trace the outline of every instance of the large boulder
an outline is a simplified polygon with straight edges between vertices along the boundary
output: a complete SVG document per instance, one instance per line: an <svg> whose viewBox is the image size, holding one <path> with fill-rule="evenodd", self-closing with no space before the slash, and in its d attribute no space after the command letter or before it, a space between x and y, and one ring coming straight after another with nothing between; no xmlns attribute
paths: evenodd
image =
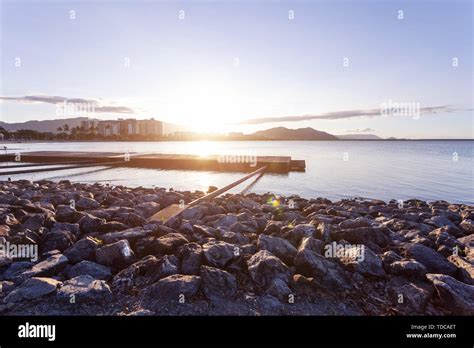
<svg viewBox="0 0 474 348"><path fill-rule="evenodd" d="M95 261L95 252L99 245L97 241L89 237L80 240L64 251L64 255L68 258L71 263L76 263L84 260Z"/></svg>
<svg viewBox="0 0 474 348"><path fill-rule="evenodd" d="M450 276L443 274L427 274L427 277L433 284L444 308L453 314L468 315L474 315L474 285L469 285L458 281Z"/></svg>
<svg viewBox="0 0 474 348"><path fill-rule="evenodd" d="M182 234L178 233L169 233L165 235L156 239L153 243L152 249L158 254L164 255L169 254L174 254L180 246L189 243L189 242Z"/></svg>
<svg viewBox="0 0 474 348"><path fill-rule="evenodd" d="M181 246L178 251L178 254L181 260L181 270L183 274L196 275L198 274L201 266L202 258L203 253L202 248L199 244L195 243L188 243Z"/></svg>
<svg viewBox="0 0 474 348"><path fill-rule="evenodd" d="M326 285L334 290L345 289L351 289L352 287L348 276L344 270L334 261L319 254L312 249L310 243L302 243L294 260L294 264L298 272L304 276L316 278L322 285Z"/></svg>
<svg viewBox="0 0 474 348"><path fill-rule="evenodd" d="M65 282L58 292L57 295L58 299L65 302L74 303L95 303L102 304L111 299L112 295L110 288L104 280L99 280L95 279L89 275L80 275Z"/></svg>
<svg viewBox="0 0 474 348"><path fill-rule="evenodd" d="M95 279L108 280L111 278L112 274L110 268L106 266L89 261L85 260L76 264L70 268L68 274L70 278L73 278L82 275L89 275Z"/></svg>
<svg viewBox="0 0 474 348"><path fill-rule="evenodd" d="M429 273L439 273L453 276L457 272L457 267L436 251L430 248L420 244L411 244L406 247L406 252L408 256L423 264L426 268Z"/></svg>
<svg viewBox="0 0 474 348"><path fill-rule="evenodd" d="M61 254L54 254L43 261L36 264L29 270L26 271L20 276L25 278L34 277L49 277L55 275L65 268L68 262L68 258Z"/></svg>
<svg viewBox="0 0 474 348"><path fill-rule="evenodd" d="M382 261L370 248L364 246L363 248L358 246L351 246L345 249L345 255L339 258L344 265L352 272L357 272L365 276L384 277L386 274L383 268Z"/></svg>
<svg viewBox="0 0 474 348"><path fill-rule="evenodd" d="M90 214L85 214L78 222L79 225L82 233L90 233L97 232L100 228L100 227L106 223L106 220L102 218L96 217Z"/></svg>
<svg viewBox="0 0 474 348"><path fill-rule="evenodd" d="M117 268L121 268L125 267L129 265L135 261L135 255L129 244L127 240L120 240L120 241L104 246L96 250L96 261L100 264Z"/></svg>
<svg viewBox="0 0 474 348"><path fill-rule="evenodd" d="M60 285L62 283L54 279L49 278L33 277L25 281L18 287L12 291L5 297L4 302L7 303L13 303L20 302L26 300L32 300L40 298L48 294L55 292Z"/></svg>
<svg viewBox="0 0 474 348"><path fill-rule="evenodd" d="M279 258L287 264L290 265L292 264L293 260L297 253L297 249L289 242L283 238L275 237L263 234L260 234L258 239L257 246L259 250L267 250Z"/></svg>
<svg viewBox="0 0 474 348"><path fill-rule="evenodd" d="M269 287L274 279L280 279L286 283L290 280L291 274L290 270L280 259L267 250L261 250L253 255L247 262L248 270L253 281L257 286L266 288Z"/></svg>
<svg viewBox="0 0 474 348"><path fill-rule="evenodd" d="M233 260L236 255L235 253L237 247L231 244L221 241L211 241L203 245L203 254L205 259L209 265L215 267L220 268L224 268Z"/></svg>
<svg viewBox="0 0 474 348"><path fill-rule="evenodd" d="M204 294L208 299L212 301L216 301L225 298L229 298L235 295L237 288L236 278L228 272L221 270L217 268L205 266L203 265L200 270L200 274L202 281L202 289Z"/></svg>
<svg viewBox="0 0 474 348"><path fill-rule="evenodd" d="M353 244L364 244L370 247L376 245L374 246L384 247L388 245L391 239L388 237L389 229L385 227L360 227L358 228L348 229L344 229L331 231L331 235L333 239L337 241L344 240Z"/></svg>
<svg viewBox="0 0 474 348"><path fill-rule="evenodd" d="M152 301L174 301L178 302L181 300L187 301L187 299L197 294L201 284L201 280L200 276L175 274L162 279L150 286L147 291L147 298Z"/></svg>
<svg viewBox="0 0 474 348"><path fill-rule="evenodd" d="M51 232L45 234L41 241L41 250L44 252L55 250L64 251L68 248L73 245L76 240L75 236L71 232L66 230Z"/></svg>
<svg viewBox="0 0 474 348"><path fill-rule="evenodd" d="M388 266L391 274L398 275L406 277L411 278L411 277L421 279L425 279L426 274L427 270L425 266L419 262L415 260L399 260L401 261L396 261L392 263Z"/></svg>

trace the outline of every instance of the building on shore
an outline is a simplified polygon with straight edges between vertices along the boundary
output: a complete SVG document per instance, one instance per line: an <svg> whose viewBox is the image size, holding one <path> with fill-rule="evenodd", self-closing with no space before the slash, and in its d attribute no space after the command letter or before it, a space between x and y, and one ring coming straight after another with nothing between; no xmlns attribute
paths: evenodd
<svg viewBox="0 0 474 348"><path fill-rule="evenodd" d="M157 121L152 118L148 120L124 119L119 118L118 120L113 120L97 121L97 124L92 127L97 127L99 135L104 136L143 136L160 137L163 133L163 126L161 121ZM86 122L94 122L92 121L83 121L85 126L90 126L86 128L87 130L91 126Z"/></svg>

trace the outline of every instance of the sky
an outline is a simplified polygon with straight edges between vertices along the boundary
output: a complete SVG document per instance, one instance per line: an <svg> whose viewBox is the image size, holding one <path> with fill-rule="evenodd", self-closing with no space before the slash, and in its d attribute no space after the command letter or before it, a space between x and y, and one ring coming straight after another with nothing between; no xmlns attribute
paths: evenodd
<svg viewBox="0 0 474 348"><path fill-rule="evenodd" d="M385 137L428 138L474 138L473 105L473 2L469 0L407 1L153 1L38 1L0 0L1 21L0 44L1 53L0 120L8 123L80 116L108 119L133 117L158 119L206 132L253 131L279 126L291 128L311 127L334 134L369 133Z"/></svg>

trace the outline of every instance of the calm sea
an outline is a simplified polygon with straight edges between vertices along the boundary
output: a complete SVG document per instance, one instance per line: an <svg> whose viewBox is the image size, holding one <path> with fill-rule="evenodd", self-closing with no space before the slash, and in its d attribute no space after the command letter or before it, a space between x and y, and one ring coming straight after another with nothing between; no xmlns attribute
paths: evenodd
<svg viewBox="0 0 474 348"><path fill-rule="evenodd" d="M206 142L115 142L35 143L5 144L10 148L9 152L49 150L56 151L101 151L126 152L147 152L207 155L212 154L246 156L250 158L255 155L290 155L294 159L306 159L306 172L283 175L266 174L251 190L260 193L269 191L278 194L298 194L304 198L327 197L331 199L354 197L376 198L385 200L418 198L425 200L444 200L456 203L474 203L474 141L321 141L228 142ZM221 187L241 177L240 173L228 173L120 168L109 169L101 168L85 168L81 169L12 176L12 180L21 179L37 180L42 179L60 180L65 179L81 182L93 182L98 181L115 185L161 187L191 190L205 190L210 185ZM6 180L5 176L0 176L0 180Z"/></svg>

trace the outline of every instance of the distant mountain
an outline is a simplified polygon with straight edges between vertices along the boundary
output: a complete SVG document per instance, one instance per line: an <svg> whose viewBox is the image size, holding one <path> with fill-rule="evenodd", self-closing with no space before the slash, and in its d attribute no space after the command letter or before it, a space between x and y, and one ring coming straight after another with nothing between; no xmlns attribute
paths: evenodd
<svg viewBox="0 0 474 348"><path fill-rule="evenodd" d="M383 138L373 134L347 134L345 135L336 135L339 139L346 140L383 140Z"/></svg>
<svg viewBox="0 0 474 348"><path fill-rule="evenodd" d="M250 136L265 138L271 140L339 140L335 136L325 132L319 131L309 127L305 128L294 129L290 129L283 127L277 127L269 129L260 131L250 134Z"/></svg>
<svg viewBox="0 0 474 348"><path fill-rule="evenodd" d="M87 117L78 117L74 118L70 118L49 120L37 121L30 121L18 123L12 123L0 122L0 126L9 131L15 131L24 129L33 130L41 132L49 132L56 133L58 127L62 127L66 124L71 128L81 125L81 121L87 120Z"/></svg>

